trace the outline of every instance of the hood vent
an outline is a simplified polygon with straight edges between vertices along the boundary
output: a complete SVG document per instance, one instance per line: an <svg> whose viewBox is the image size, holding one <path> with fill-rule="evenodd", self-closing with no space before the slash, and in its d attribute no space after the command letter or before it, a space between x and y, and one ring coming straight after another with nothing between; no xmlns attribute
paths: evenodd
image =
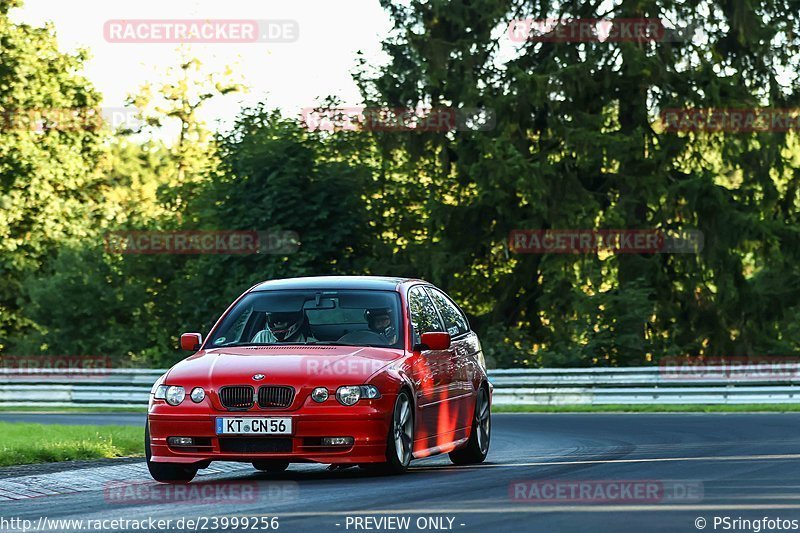
<svg viewBox="0 0 800 533"><path fill-rule="evenodd" d="M294 351L303 350L334 350L337 348L333 346L320 346L298 345L286 345L270 346L267 345L263 346L258 346L244 347L241 349L250 350L262 350L266 349L275 350L296 350Z"/></svg>

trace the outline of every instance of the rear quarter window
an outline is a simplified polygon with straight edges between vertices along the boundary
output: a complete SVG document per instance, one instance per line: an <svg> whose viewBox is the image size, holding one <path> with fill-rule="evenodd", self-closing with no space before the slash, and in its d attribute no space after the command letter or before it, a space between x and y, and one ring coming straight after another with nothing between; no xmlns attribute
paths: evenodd
<svg viewBox="0 0 800 533"><path fill-rule="evenodd" d="M414 344L420 342L421 333L445 331L437 313L435 306L427 293L422 286L415 286L409 292L409 305L414 336Z"/></svg>
<svg viewBox="0 0 800 533"><path fill-rule="evenodd" d="M452 336L457 336L469 332L469 327L466 319L457 305L450 300L446 295L437 289L428 287L427 290L444 321L445 330Z"/></svg>

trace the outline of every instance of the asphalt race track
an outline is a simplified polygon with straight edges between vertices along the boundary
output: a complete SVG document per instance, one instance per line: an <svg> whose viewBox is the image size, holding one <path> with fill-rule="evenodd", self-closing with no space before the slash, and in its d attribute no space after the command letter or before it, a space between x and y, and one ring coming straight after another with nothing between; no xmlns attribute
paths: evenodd
<svg viewBox="0 0 800 533"><path fill-rule="evenodd" d="M762 519L800 520L800 414L498 414L493 417L492 445L486 464L470 467L453 467L446 455L413 462L411 472L401 477L379 477L357 468L331 472L318 465L292 465L285 474L259 473L247 464L214 463L193 481L194 490L208 487L204 495L186 493L167 495L164 486L149 481L142 462L94 466L33 475L4 470L0 482L0 522L14 518L30 520L35 531L41 518L97 520L202 519L198 517L250 517L250 531L266 529L252 517L278 517L280 531L389 531L450 530L470 532L679 531L753 531L757 529L714 527L714 520ZM56 423L83 415L26 415L25 419ZM140 414L100 415L115 423L140 423ZM218 524L207 521L206 530L226 530ZM219 495L220 486L236 490ZM62 525L58 531L79 530ZM7 420L16 415L3 414L0 419ZM14 530L6 523L0 530Z"/></svg>

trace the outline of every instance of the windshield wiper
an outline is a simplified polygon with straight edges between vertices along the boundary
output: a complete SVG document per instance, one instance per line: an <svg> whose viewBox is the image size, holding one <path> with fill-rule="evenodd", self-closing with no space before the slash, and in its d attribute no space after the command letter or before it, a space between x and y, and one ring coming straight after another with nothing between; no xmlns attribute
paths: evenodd
<svg viewBox="0 0 800 533"><path fill-rule="evenodd" d="M361 347L394 348L390 345L380 344L356 344L333 341L312 341L308 342L287 342L267 343L237 342L214 346L217 349L221 348L234 347L263 346L265 347L274 346L322 346L327 345L336 346Z"/></svg>
<svg viewBox="0 0 800 533"><path fill-rule="evenodd" d="M350 343L346 343L335 341L312 341L305 344L312 345L328 345L337 346L360 347L371 347L388 348L392 347L391 345L379 344L374 344L362 343L356 344Z"/></svg>

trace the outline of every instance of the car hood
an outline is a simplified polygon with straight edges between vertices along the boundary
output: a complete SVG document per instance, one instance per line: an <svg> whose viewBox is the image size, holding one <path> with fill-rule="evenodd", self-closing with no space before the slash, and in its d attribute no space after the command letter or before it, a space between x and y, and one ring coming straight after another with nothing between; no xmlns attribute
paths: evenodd
<svg viewBox="0 0 800 533"><path fill-rule="evenodd" d="M285 346L271 346L220 348L204 350L178 363L168 372L165 383L172 385L197 386L216 388L226 385L243 384L261 385L266 384L278 384L291 386L358 384L365 383L368 378L403 355L403 350L368 347L318 346ZM264 375L260 380L253 379L259 375Z"/></svg>

